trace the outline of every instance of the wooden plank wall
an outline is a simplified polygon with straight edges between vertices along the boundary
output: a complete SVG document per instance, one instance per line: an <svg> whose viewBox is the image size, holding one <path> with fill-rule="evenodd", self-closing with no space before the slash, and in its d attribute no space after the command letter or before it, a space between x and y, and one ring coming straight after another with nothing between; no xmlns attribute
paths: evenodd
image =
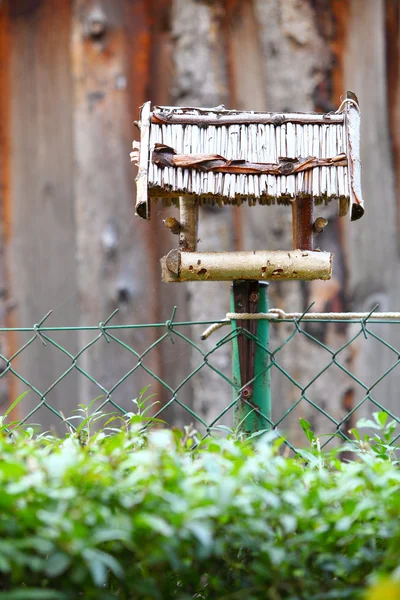
<svg viewBox="0 0 400 600"><path fill-rule="evenodd" d="M10 100L8 87L9 77L9 67L8 52L10 37L8 11L8 7L4 2L0 7L0 201L0 216L1 220L0 235L0 327L12 326L12 300L10 296L10 290L6 256L6 249L10 235L10 151L11 147L10 132ZM4 374L0 381L0 412L4 412L11 397L17 393L16 380L12 383L11 378ZM0 352L6 357L15 351L15 336L3 335L0 338ZM1 360L0 367L0 372L5 374L6 362Z"/></svg>
<svg viewBox="0 0 400 600"><path fill-rule="evenodd" d="M96 324L105 320L117 307L121 310L113 320L114 324L145 322L151 318L153 300L151 293L142 284L150 270L149 259L146 250L146 236L150 235L147 227L138 227L132 211L133 173L126 154L133 136L131 105L132 79L137 78L133 93L137 104L143 103L148 66L145 61L148 55L149 35L146 22L142 14L130 14L132 3L121 0L110 3L79 0L74 3L72 19L72 69L74 102L73 119L75 170L74 175L74 192L76 223L78 284L80 292L80 307L81 323ZM135 357L117 345L111 349L104 338L82 355L82 367L108 390L137 363ZM126 24L136 18L140 19L134 40L141 36L141 60L130 64L130 38ZM148 338L141 332L121 332L120 339L141 351L145 351ZM86 378L83 396L95 397L100 391ZM146 385L147 376L139 371L135 379L139 390ZM83 331L79 342L80 348L91 341L93 334ZM122 385L118 399L131 391L128 383ZM151 357L149 368L155 368Z"/></svg>
<svg viewBox="0 0 400 600"><path fill-rule="evenodd" d="M2 232L0 238L0 324L34 325L52 308L48 324L99 324L117 307L121 310L114 323L165 321L176 303L180 318L221 318L228 308L228 289L222 285L169 286L160 283L158 259L175 244L160 222L171 212L156 206L153 221L147 224L133 219L135 193L133 173L128 157L139 105L149 98L160 104L220 104L245 109L276 110L332 110L348 86L360 95L363 125L364 192L367 206L366 217L354 225L330 215L330 226L318 241L321 248L335 252L334 278L329 285L271 285L272 304L291 310L304 308L313 299L317 310L366 310L379 301L382 309L398 310L398 221L399 141L398 94L399 8L397 0L309 0L299 3L288 0L217 0L213 3L188 0L57 0L57 11L52 0L3 0L0 5L0 169ZM285 247L291 242L287 210L201 210L201 247L211 249ZM37 341L13 364L43 391L72 364L69 358ZM131 354L102 340L79 359L79 364L108 388L137 363ZM146 365L175 387L200 359L183 344L172 345L168 339L145 359ZM194 389L190 383L184 388L182 397L208 418L225 406L230 393L219 377L201 370ZM68 413L80 401L89 401L101 392L82 376L70 376L47 395L50 403ZM328 386L317 384L313 392L316 401L338 415L354 406L356 385L344 377L338 388L334 372ZM367 356L355 347L344 358L349 369L372 381L386 366L380 346L373 348ZM310 360L308 346L295 342L287 367L305 383L325 357L320 353ZM121 385L117 401L128 403L150 379L142 371ZM122 339L142 351L156 339L157 331L129 333ZM73 353L92 338L87 335L75 336L65 333L54 337ZM313 333L330 344L338 345L351 331L328 328ZM395 409L397 380L394 373L381 391ZM212 359L229 374L229 349L221 348ZM4 378L0 380L0 403L16 396L17 388L4 386ZM0 341L9 354L25 339L24 335ZM162 402L170 398L160 384L153 384L152 390ZM276 378L274 395L283 397L286 383ZM396 327L388 335L394 346L400 346ZM30 393L23 410L32 407L37 399ZM54 421L44 411L40 418L46 426ZM294 398L288 396L279 406L280 411ZM317 426L329 425L322 417ZM312 418L312 410L301 415ZM388 328L379 330L386 337Z"/></svg>
<svg viewBox="0 0 400 600"><path fill-rule="evenodd" d="M138 134L133 125L139 114L138 108L151 94L154 100L169 103L169 90L163 83L168 62L168 2L158 3L157 20L148 2L60 0L55 11L54 4L45 0L18 0L1 7L1 61L10 68L2 70L1 121L9 124L9 136L2 125L1 153L8 160L2 162L2 206L7 246L11 296L16 299L15 325L33 326L51 309L48 325L97 325L118 308L113 324L159 322L170 317L180 291L161 289L158 259L172 243L161 230L163 217L148 225L134 218L135 191L134 174L129 158L132 139ZM136 357L115 343L112 349L103 338L78 358L78 365L109 390L138 363ZM50 345L44 346L38 338L12 365L43 393L71 366L72 360ZM87 378L74 371L46 395L48 403L67 414L81 401L88 402L103 392ZM169 343L155 348L144 360L147 367L176 387L186 371L184 351ZM151 390L161 402L171 398L144 370L140 369L117 388L113 398L127 409L144 386L152 384ZM158 338L158 330L122 332L118 337L141 353ZM55 333L53 339L73 355L97 335L84 332L79 334ZM34 407L40 398L31 392L20 407L21 417ZM42 409L36 418L46 427L56 422L48 410ZM167 371L172 349L180 355L178 367ZM3 391L11 399L26 386L21 384ZM14 341L14 350L28 338L22 333ZM151 72L159 72L162 76L153 82ZM0 275L5 266L0 251ZM190 385L184 395L190 403ZM184 319L187 314L183 309L179 318ZM161 61L154 50L162 52Z"/></svg>
<svg viewBox="0 0 400 600"><path fill-rule="evenodd" d="M362 110L361 137L362 141L361 156L363 163L363 187L368 210L359 225L351 226L348 222L347 233L349 276L349 293L354 306L369 312L378 304L380 310L399 310L399 298L400 290L398 240L398 193L396 194L396 165L393 154L399 139L399 124L396 114L395 94L390 90L393 85L396 89L396 77L388 78L392 71L388 69L387 54L390 37L386 15L387 4L382 0L366 3L361 0L351 0L347 25L345 48L343 58L344 78L347 89L356 89ZM381 344L372 340L368 345L362 343L354 364L359 377L372 386L397 359L397 354L390 351ZM400 371L398 367L372 390L372 395L379 396L397 415L399 411L398 390L400 382ZM381 325L373 328L374 332L396 348L400 348L400 328ZM389 43L395 45L393 37Z"/></svg>
<svg viewBox="0 0 400 600"><path fill-rule="evenodd" d="M8 254L11 290L17 304L15 323L27 325L38 323L51 308L56 312L47 322L72 324L77 315L77 275L75 257L75 221L73 201L73 185L72 84L69 49L70 33L70 3L66 0L60 0L55 11L49 2L9 2L9 61L10 134L11 138L10 165L10 232ZM18 359L17 369L43 393L68 366L63 355L42 344L38 338ZM64 384L53 391L49 399L55 407L62 408L64 393L72 397L77 396L77 381L71 378ZM22 410L29 410L37 403L38 398L31 391ZM61 333L56 339L75 353L77 347ZM43 412L39 418L48 426L47 412ZM28 336L20 335L18 345L26 340Z"/></svg>

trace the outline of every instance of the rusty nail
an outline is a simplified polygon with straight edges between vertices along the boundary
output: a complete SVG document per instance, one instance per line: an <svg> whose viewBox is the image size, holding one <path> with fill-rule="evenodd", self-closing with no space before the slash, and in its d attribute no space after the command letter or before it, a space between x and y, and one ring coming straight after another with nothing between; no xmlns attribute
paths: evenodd
<svg viewBox="0 0 400 600"><path fill-rule="evenodd" d="M250 302L255 303L259 301L259 294L256 292L252 292L249 298Z"/></svg>
<svg viewBox="0 0 400 600"><path fill-rule="evenodd" d="M242 391L242 397L247 400L248 398L249 400L252 396L253 392L250 386L246 386Z"/></svg>

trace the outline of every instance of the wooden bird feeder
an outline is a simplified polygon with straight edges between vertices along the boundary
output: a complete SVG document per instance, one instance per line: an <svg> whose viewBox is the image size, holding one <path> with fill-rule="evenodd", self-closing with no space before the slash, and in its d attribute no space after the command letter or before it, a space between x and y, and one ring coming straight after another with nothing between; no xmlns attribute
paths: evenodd
<svg viewBox="0 0 400 600"><path fill-rule="evenodd" d="M327 222L322 218L313 219L314 206L337 201L339 215L343 216L350 212L351 220L358 220L364 213L361 191L359 134L360 120L357 98L349 91L338 112L326 114L304 113L267 113L226 110L222 107L212 108L152 107L149 101L142 106L140 122L141 141L133 144L132 158L138 165L136 214L145 219L150 219L152 200L179 207L180 219L168 218L165 223L171 232L179 235L179 246L161 259L163 282L241 280L302 280L327 279L331 278L332 258L330 252L313 251L313 236L322 231ZM199 208L203 204L220 205L285 205L293 207L293 248L279 251L219 252L197 252L197 235Z"/></svg>

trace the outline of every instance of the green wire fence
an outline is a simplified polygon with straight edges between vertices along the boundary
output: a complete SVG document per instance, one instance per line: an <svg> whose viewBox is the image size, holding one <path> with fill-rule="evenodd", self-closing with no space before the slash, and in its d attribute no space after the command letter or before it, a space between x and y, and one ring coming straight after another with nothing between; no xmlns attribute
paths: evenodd
<svg viewBox="0 0 400 600"><path fill-rule="evenodd" d="M273 312L263 315L269 326L269 341L264 328L261 340L252 328L239 327L234 314L219 322L220 328L212 327L212 336L204 340L204 330L214 322L196 321L179 321L175 309L170 319L163 323L112 325L114 313L99 326L51 327L45 324L47 316L33 327L0 329L2 348L7 348L7 336L17 336L20 346L11 356L4 349L0 354L0 380L10 390L29 393L17 403L10 419L21 424L41 423L42 411L50 411L52 423L75 428L77 422L69 418L80 403L87 405L96 397L95 411L134 412L136 405L131 402L141 394L142 387L147 387L144 396L153 392L151 416L172 425L192 425L204 436L224 433L231 428L241 428L244 424L234 416L238 406L246 406L244 420L251 414L256 415L264 429L274 429L291 448L300 442L299 418L306 418L321 439L321 445L349 438L349 432L359 417L369 417L373 412L384 411L400 425L400 401L398 393L400 381L400 315L390 313L381 316L373 312L365 316L358 314L312 316L310 312L298 315ZM22 359L33 347L47 353L61 353L64 367L50 383L44 386L28 377L23 369L30 362ZM257 354L265 358L250 381L239 381L235 374L235 346L241 339L251 340ZM126 372L99 374L99 365L86 359L100 343L104 357L117 346L127 353L130 365ZM61 403L52 403L55 389L74 376L88 386L77 386L77 397L66 396ZM151 365L151 356L161 348L168 359L168 376L158 373ZM84 340L78 352L72 352L56 339L60 332L67 333L78 342ZM147 335L151 331L153 340L144 350L136 346L137 335ZM0 407L0 415L16 399L8 394L7 403ZM251 399L244 392L251 384L255 392ZM179 365L180 381L173 381L174 370ZM212 398L212 411L203 402L203 397ZM222 352L225 358L223 365L216 359ZM268 393L268 403L259 395ZM252 385L263 380L263 386ZM400 437L396 431L393 443ZM182 376L182 364L186 371Z"/></svg>

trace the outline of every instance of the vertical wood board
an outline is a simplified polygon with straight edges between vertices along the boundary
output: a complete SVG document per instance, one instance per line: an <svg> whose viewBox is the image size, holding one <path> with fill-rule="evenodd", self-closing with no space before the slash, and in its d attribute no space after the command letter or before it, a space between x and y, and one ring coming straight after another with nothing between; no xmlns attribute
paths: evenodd
<svg viewBox="0 0 400 600"><path fill-rule="evenodd" d="M28 10L20 10L17 3L12 5L10 24L11 41L10 88L12 145L11 150L10 279L13 296L17 304L15 318L19 325L32 326L40 321L51 308L55 312L46 322L50 325L70 325L76 322L77 312L76 294L77 290L75 256L75 221L72 184L73 174L71 81L70 72L70 4L69 0L60 0L55 11L50 3L45 1L33 3ZM43 393L72 364L68 358L49 344L44 347L38 338L18 359L17 370ZM50 392L47 401L58 409L71 410L76 404L77 391L76 380L72 375ZM77 346L68 334L57 334L54 338L74 354ZM40 398L31 391L20 407L22 413L39 403ZM38 418L46 429L55 419L48 410L43 410ZM28 338L21 334L18 340L19 346Z"/></svg>

